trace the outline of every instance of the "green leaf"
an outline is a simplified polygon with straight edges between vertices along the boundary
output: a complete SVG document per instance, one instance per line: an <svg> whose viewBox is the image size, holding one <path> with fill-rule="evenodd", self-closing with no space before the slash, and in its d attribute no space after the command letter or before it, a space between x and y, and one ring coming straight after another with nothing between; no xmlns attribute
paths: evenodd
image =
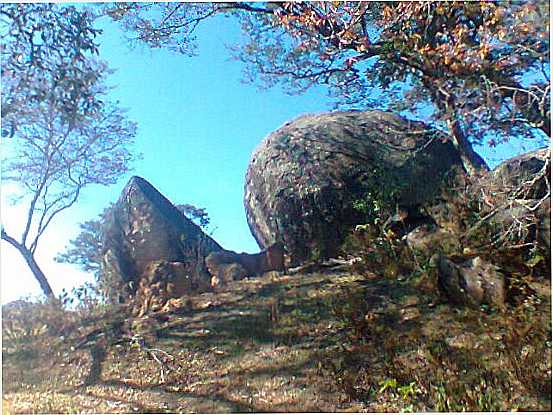
<svg viewBox="0 0 553 415"><path fill-rule="evenodd" d="M536 254L531 259L526 262L526 265L531 268L535 267L537 264L544 260L544 258L542 255Z"/></svg>
<svg viewBox="0 0 553 415"><path fill-rule="evenodd" d="M384 381L379 382L379 385L382 387L379 389L379 393L382 393L388 389L395 389L397 386L397 382L395 378L393 379L388 379Z"/></svg>

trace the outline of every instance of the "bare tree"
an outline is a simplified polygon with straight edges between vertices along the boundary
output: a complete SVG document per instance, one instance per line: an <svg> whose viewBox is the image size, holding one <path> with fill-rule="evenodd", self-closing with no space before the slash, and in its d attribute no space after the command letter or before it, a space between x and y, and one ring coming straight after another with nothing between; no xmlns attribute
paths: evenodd
<svg viewBox="0 0 553 415"><path fill-rule="evenodd" d="M75 90L71 101L58 99L54 80L47 76L35 77L28 87L18 91L25 106L24 110L18 111L17 128L6 144L7 153L4 159L2 173L4 182L15 182L20 193L19 197L29 197L24 228L19 238L14 237L13 229L2 228L1 238L16 248L25 260L47 297L53 294L50 284L35 259L35 253L41 237L56 216L74 204L85 186L92 184L108 185L115 183L118 177L127 172L133 157L129 149L134 140L136 125L127 119L123 111L105 98L106 91L105 78L109 71L104 63L96 61L88 64L87 69L79 72L79 79L73 79L76 85L86 85L86 93ZM84 111L83 102L91 92L99 102L93 111ZM42 100L23 99L37 89L37 83L46 94Z"/></svg>
<svg viewBox="0 0 553 415"><path fill-rule="evenodd" d="M3 180L15 182L22 194L30 196L24 228L18 240L3 227L1 237L18 250L25 260L46 295L52 295L52 290L44 274L36 262L34 255L41 237L54 217L75 203L84 187L90 184L108 185L115 183L118 177L128 171L128 166L133 157L128 148L133 142L136 127L134 123L126 119L122 110L107 102L94 112L85 116L74 107L72 121L66 121L67 108L60 108L57 100L46 100L39 102L30 102L28 108L18 121L19 126L8 146L9 159L3 161ZM98 64L95 75L97 84L96 93L101 94L105 92L102 82L106 68L104 64Z"/></svg>
<svg viewBox="0 0 553 415"><path fill-rule="evenodd" d="M107 98L106 78L111 72L105 63L95 57L98 51L94 40L99 31L93 28L94 15L90 9L50 4L1 4L0 9L1 28L2 110L2 134L5 138L2 166L2 180L16 184L19 199L28 202L24 226L18 238L15 230L2 227L1 238L16 248L25 260L47 297L53 294L49 282L34 257L41 237L57 215L75 204L84 187L91 184L110 185L128 170L133 157L129 149L134 140L136 125L127 119L123 111Z"/></svg>

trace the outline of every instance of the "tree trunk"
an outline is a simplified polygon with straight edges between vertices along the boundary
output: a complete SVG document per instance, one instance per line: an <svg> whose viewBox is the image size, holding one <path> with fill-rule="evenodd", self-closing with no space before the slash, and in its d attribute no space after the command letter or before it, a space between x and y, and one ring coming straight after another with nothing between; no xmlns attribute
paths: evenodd
<svg viewBox="0 0 553 415"><path fill-rule="evenodd" d="M31 251L26 247L18 242L13 238L8 235L3 229L1 233L1 238L5 240L9 243L15 248L16 248L25 260L29 268L38 282L44 294L48 297L53 297L53 291L46 277L37 263Z"/></svg>
<svg viewBox="0 0 553 415"><path fill-rule="evenodd" d="M480 173L488 171L489 169L486 163L481 156L476 153L472 147L471 143L468 140L457 120L449 120L447 124L453 138L454 145L458 150L464 167L469 176L475 176Z"/></svg>
<svg viewBox="0 0 553 415"><path fill-rule="evenodd" d="M465 134L459 122L457 114L454 96L439 85L434 83L429 79L425 79L423 82L426 88L432 92L433 101L437 108L443 113L447 115L447 125L452 137L454 145L459 152L465 170L469 176L476 176L483 172L489 171L489 168L483 158L475 152L471 144Z"/></svg>

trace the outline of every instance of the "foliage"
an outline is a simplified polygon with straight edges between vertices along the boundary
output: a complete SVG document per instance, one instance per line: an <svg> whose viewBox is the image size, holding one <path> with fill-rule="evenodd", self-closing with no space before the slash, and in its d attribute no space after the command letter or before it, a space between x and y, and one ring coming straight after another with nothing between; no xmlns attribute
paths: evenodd
<svg viewBox="0 0 553 415"><path fill-rule="evenodd" d="M111 302L116 301L119 296L119 290L116 289L119 283L118 281L112 281L107 274L102 272L102 261L104 250L103 232L105 223L109 223L109 218L113 211L114 207L113 202L100 213L97 218L86 221L80 224L80 232L75 239L71 240L63 253L59 253L55 258L57 262L77 265L83 271L92 273L96 281L95 287L88 287L88 291L92 290L105 301ZM205 229L209 226L210 220L209 216L205 208L198 208L190 204L175 205L189 219L197 222L199 226ZM79 301L86 298L84 294L74 293Z"/></svg>
<svg viewBox="0 0 553 415"><path fill-rule="evenodd" d="M113 208L113 202L99 214L97 219L89 220L79 225L80 231L77 237L69 242L70 245L65 252L57 255L55 259L57 262L74 264L79 266L84 272L92 272L98 281L102 262L103 243L102 242L102 226L107 220Z"/></svg>
<svg viewBox="0 0 553 415"><path fill-rule="evenodd" d="M62 302L67 305L87 308L96 306L100 303L114 304L119 302L125 293L122 282L114 280L109 273L104 273L102 268L104 249L103 231L105 223L108 223L114 207L112 202L98 215L97 219L92 219L80 224L80 232L75 239L70 241L64 252L60 253L53 259L58 262L77 265L82 271L93 274L95 280L93 284L86 284L69 292L63 290L61 296Z"/></svg>
<svg viewBox="0 0 553 415"><path fill-rule="evenodd" d="M372 223L357 225L355 229L346 237L341 249L346 255L353 255L363 259L353 264L355 272L370 273L378 269L384 276L392 278L405 277L411 275L420 268L419 262L412 251L410 251L401 237L386 227L386 222L383 215L375 216Z"/></svg>
<svg viewBox="0 0 553 415"><path fill-rule="evenodd" d="M19 125L20 116L32 111L39 103L49 100L57 102L59 106L65 108L63 115L65 121L69 121L75 112L86 114L93 112L102 104L101 97L95 95L95 62L90 58L99 52L94 38L101 32L93 27L94 16L90 10L71 6L62 7L52 4L11 4L3 3L0 8L1 28L2 106L3 136L12 136Z"/></svg>
<svg viewBox="0 0 553 415"><path fill-rule="evenodd" d="M460 245L451 247L441 240L437 247L421 252L412 252L401 237L385 230L386 217L356 227L343 249L363 259L353 265L355 271L364 273L373 285L389 280L397 287L413 286L419 301L417 308L420 313L432 313L432 317L422 322L401 321L402 312L413 305L391 300L387 311L374 306L375 297L358 292L345 292L334 301L333 312L349 339L340 367L326 364L331 376L339 379L338 386L353 399L368 401L397 399L399 407L409 407L413 411L490 411L507 410L507 400L515 407L525 408L526 403L511 401L513 379L525 386L524 396L533 396L541 402L551 402L551 378L544 368L549 364L546 356L551 344L550 296L537 289L541 281L549 281L550 268L549 255L535 233L536 216L550 192L548 183L542 183L548 172L550 161L546 160L543 168L519 185L497 189L487 182L461 176L447 184L440 198L422 209L431 213L441 227L452 231ZM508 308L500 313L485 305L480 310L452 309L450 305L436 306L445 299L436 289L437 272L432 256L439 252L450 257L479 256L500 267L507 279ZM528 207L515 221L516 226L489 219L503 209L516 209L515 199ZM428 329L431 320L441 321L440 313L453 314L442 329ZM500 333L488 342L480 341L476 356L470 338L490 338L491 326ZM463 333L452 343L448 327L462 327ZM496 356L492 359L480 359L483 355ZM500 359L501 364L493 364L495 358ZM370 362L359 366L358 361Z"/></svg>
<svg viewBox="0 0 553 415"><path fill-rule="evenodd" d="M364 197L353 201L352 205L353 209L357 211L367 217L367 219L371 221L373 225L378 225L380 220L383 201L381 197L375 197L371 192L367 192ZM388 200L384 201L388 203Z"/></svg>
<svg viewBox="0 0 553 415"><path fill-rule="evenodd" d="M325 84L341 106L386 107L414 112L431 104L437 125L447 128L460 151L467 171L472 174L486 165L472 148L472 143L487 140L492 145L517 135L535 137L538 129L550 137L549 38L549 4L537 0L529 2L423 2L321 2L174 4L120 4L107 6L106 12L142 41L153 47L168 47L189 55L194 54L194 30L204 20L218 14L234 16L241 24L246 42L233 48L235 57L245 63L246 80L259 80L263 86L284 85L291 92L302 92L314 85Z"/></svg>
<svg viewBox="0 0 553 415"><path fill-rule="evenodd" d="M484 163L471 151L469 140L482 141L490 127L504 138L509 138L515 134L531 134L530 130L540 128L549 136L549 79L548 6L542 2L524 3L417 3L306 3L300 3L285 3L269 17L265 14L249 14L243 21L245 32L249 33L250 42L239 51L238 57L247 64L251 74L269 83L279 80L301 90L318 83L329 84L332 93L346 105L374 106L387 99L379 92L382 88L397 98L389 104L399 110L410 109L425 103L434 104L435 119L447 125L457 145L470 164L476 167ZM267 30L271 25L276 26L272 31Z"/></svg>
<svg viewBox="0 0 553 415"><path fill-rule="evenodd" d="M1 13L5 30L2 34L2 76L6 91L2 97L4 125L9 127L7 149L3 164L3 180L16 183L19 198L28 197L29 201L24 228L20 240L12 236L13 229L2 229L2 238L16 248L25 259L46 295L52 295L51 287L34 258L39 240L53 219L76 202L83 188L91 184L110 185L127 172L134 157L130 150L136 131L135 123L127 119L123 110L116 103L108 101L106 81L110 71L105 63L91 56L97 52L94 38L98 32L92 28L92 14L86 9L79 10L70 6L23 4L2 5Z"/></svg>
<svg viewBox="0 0 553 415"><path fill-rule="evenodd" d="M2 306L3 322L3 338L11 345L8 353L12 352L20 354L25 354L24 350L30 350L33 343L41 343L44 338L51 336L60 336L66 334L67 329L73 320L65 318L65 313L59 301L51 299L44 301L32 301L25 299L21 299Z"/></svg>
<svg viewBox="0 0 553 415"><path fill-rule="evenodd" d="M390 203L379 204L370 193L354 203L354 207L362 211L369 221L365 224L358 224L346 238L342 248L343 253L360 257L362 261L354 263L356 272L373 272L378 269L385 275L395 277L417 276L435 278L434 257L438 254L460 257L464 255L479 256L500 267L508 275L509 297L517 304L529 295L528 281L547 275L550 264L550 257L539 233L540 216L547 216L547 201L550 196L550 189L546 177L550 175L549 159L547 155L543 167L520 184L515 186L498 185L489 178L482 180L459 175L448 178L442 189L442 195L419 209L414 215L422 214L420 218L412 218L407 211L400 209L397 213L380 207ZM436 235L432 245L422 252L411 249L405 237L408 231L420 225L419 220L431 229L437 227L446 232ZM396 217L403 226L391 227ZM404 223L403 215L408 215Z"/></svg>
<svg viewBox="0 0 553 415"><path fill-rule="evenodd" d="M193 205L189 204L180 204L175 206L189 219L196 222L203 230L207 230L210 223L210 219L208 214L205 208L198 208Z"/></svg>

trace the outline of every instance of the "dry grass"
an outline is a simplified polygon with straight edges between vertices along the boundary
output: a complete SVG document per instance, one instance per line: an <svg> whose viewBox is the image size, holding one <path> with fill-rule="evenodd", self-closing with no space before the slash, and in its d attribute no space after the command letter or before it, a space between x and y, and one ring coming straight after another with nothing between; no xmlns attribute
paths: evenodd
<svg viewBox="0 0 553 415"><path fill-rule="evenodd" d="M500 314L492 311L456 309L438 302L432 292L422 293L413 281L330 272L276 277L272 275L232 283L224 291L199 295L173 304L172 309L127 321L116 345L116 335L98 337L92 342L105 348L97 379L89 375L92 365L90 348L70 349L88 331L100 326L107 334L117 316L110 312L92 322L75 327L73 314L58 309L56 317L41 322L47 329L22 333L4 331L3 354L4 405L19 413L56 413L100 412L104 413L257 412L365 411L436 410L547 410L551 408L551 332L550 295L543 295ZM65 320L72 324L64 328L59 322ZM70 329L64 338L60 338L61 331ZM32 324L33 318L25 318L25 324ZM55 320L57 327L48 330Z"/></svg>

